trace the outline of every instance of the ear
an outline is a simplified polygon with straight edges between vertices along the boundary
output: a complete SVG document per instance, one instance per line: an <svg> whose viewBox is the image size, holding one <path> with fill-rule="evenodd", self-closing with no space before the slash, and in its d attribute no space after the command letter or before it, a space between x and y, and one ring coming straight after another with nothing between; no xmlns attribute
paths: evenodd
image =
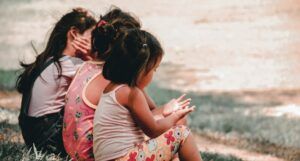
<svg viewBox="0 0 300 161"><path fill-rule="evenodd" d="M71 27L69 31L68 32L69 38L72 40L76 38L79 34L79 30L75 27Z"/></svg>

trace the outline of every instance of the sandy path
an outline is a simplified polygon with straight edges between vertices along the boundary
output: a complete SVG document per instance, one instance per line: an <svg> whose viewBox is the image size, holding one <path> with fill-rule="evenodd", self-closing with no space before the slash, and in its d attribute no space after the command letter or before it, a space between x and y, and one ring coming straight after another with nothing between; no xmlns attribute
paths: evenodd
<svg viewBox="0 0 300 161"><path fill-rule="evenodd" d="M0 107L3 108L11 109L12 110L16 110L20 108L21 100L21 95L17 92L16 91L12 92L6 92L0 91Z"/></svg>
<svg viewBox="0 0 300 161"><path fill-rule="evenodd" d="M227 145L225 145L221 143L215 142L206 138L196 135L195 137L197 141L197 145L200 151L216 153L220 154L229 155L235 156L242 159L242 160L249 161L284 161L284 159L282 159L272 156L255 152L247 151L249 150L242 149Z"/></svg>

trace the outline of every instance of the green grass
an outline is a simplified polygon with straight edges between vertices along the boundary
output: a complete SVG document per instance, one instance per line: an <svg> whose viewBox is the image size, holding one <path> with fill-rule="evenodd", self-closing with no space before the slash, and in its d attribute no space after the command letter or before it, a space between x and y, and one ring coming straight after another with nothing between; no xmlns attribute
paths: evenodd
<svg viewBox="0 0 300 161"><path fill-rule="evenodd" d="M24 144L11 142L6 141L0 144L0 160L3 161L21 161L19 160L26 161L59 161L70 160L67 158L62 158L56 155L52 154L45 154L38 151L35 148L31 149L27 149Z"/></svg>
<svg viewBox="0 0 300 161"><path fill-rule="evenodd" d="M5 121L4 122L0 122L0 134L4 135L5 140L1 140L1 137L0 140L0 160L3 161L17 161L21 160L26 161L60 161L69 160L69 158L61 158L58 156L51 154L44 154L38 151L34 148L28 150L23 143L17 142L11 142L9 138L17 133L21 134L20 133L20 130L18 125L12 124L10 124ZM203 152L201 154L203 158L204 161L241 161L241 160L233 156L228 156L215 153L211 153Z"/></svg>
<svg viewBox="0 0 300 161"><path fill-rule="evenodd" d="M6 70L0 69L0 90L6 90L10 91L15 90L16 80L18 76L19 72L18 70Z"/></svg>
<svg viewBox="0 0 300 161"><path fill-rule="evenodd" d="M6 121L2 121L4 122L0 122L0 160L3 161L17 161L21 160L26 161L47 161L51 160L55 161L68 160L68 158L61 158L58 156L51 154L45 154L38 151L34 148L30 149L27 149L25 145L22 142L20 136L21 138L21 132L19 126L16 124L10 124Z"/></svg>
<svg viewBox="0 0 300 161"><path fill-rule="evenodd" d="M225 135L237 134L243 138L266 144L273 144L290 147L300 148L300 132L299 119L289 119L285 117L268 117L260 115L250 115L248 116L243 114L247 109L258 108L267 106L272 107L270 106L282 105L275 100L262 102L250 102L244 101L235 95L228 93L189 93L188 96L192 98L192 104L197 105L196 111L190 114L191 121L190 124L191 128L196 130L221 133ZM156 103L160 105L165 103L172 98L176 98L182 94L181 92L174 90L166 89L159 87L156 83L152 83L147 90Z"/></svg>
<svg viewBox="0 0 300 161"><path fill-rule="evenodd" d="M215 153L201 152L201 154L203 161L242 161L242 160L233 156L229 155L222 155Z"/></svg>
<svg viewBox="0 0 300 161"><path fill-rule="evenodd" d="M289 119L285 117L269 117L258 115L244 115L245 110L250 109L264 107L270 107L280 105L282 104L276 100L268 101L247 102L240 97L230 93L212 93L207 92L203 93L189 93L188 97L192 97L193 103L197 106L197 110L190 115L190 125L194 130L204 132L215 132L230 136L232 135L236 136L236 134L243 139L247 139L251 142L260 143L266 145L271 145L273 144L286 147L300 148L300 132L299 119ZM181 95L181 92L160 87L156 83L152 83L147 90L157 104L162 105L172 98L176 98ZM15 90L15 81L17 77L17 70L0 70L0 90Z"/></svg>

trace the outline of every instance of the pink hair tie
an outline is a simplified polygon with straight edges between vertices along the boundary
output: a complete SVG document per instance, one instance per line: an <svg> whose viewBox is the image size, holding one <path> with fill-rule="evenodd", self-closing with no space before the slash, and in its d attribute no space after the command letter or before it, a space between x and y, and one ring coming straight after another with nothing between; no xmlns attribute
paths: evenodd
<svg viewBox="0 0 300 161"><path fill-rule="evenodd" d="M97 27L103 26L104 25L108 23L104 20L100 20L97 25Z"/></svg>

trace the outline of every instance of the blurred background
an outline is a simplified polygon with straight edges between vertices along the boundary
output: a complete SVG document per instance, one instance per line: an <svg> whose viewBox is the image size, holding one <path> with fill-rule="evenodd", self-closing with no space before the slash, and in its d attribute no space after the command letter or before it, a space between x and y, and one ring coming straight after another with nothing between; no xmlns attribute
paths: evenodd
<svg viewBox="0 0 300 161"><path fill-rule="evenodd" d="M23 142L17 124L17 117L20 104L20 96L14 89L15 81L19 68L19 61L32 62L36 55L31 46L31 42L37 47L38 51L42 51L54 24L62 15L75 7L83 7L92 11L97 19L109 9L112 4L136 15L143 24L143 29L147 30L157 36L162 43L165 50L163 62L158 70L154 81L147 90L158 104L163 104L185 92L193 99L193 103L197 105L197 111L190 115L190 126L195 132L199 149L206 160L248 160L259 161L300 160L300 65L300 0L162 0L158 1L144 0L50 0L0 0L0 112L0 159L19 158L24 157ZM11 158L11 152L18 155Z"/></svg>

